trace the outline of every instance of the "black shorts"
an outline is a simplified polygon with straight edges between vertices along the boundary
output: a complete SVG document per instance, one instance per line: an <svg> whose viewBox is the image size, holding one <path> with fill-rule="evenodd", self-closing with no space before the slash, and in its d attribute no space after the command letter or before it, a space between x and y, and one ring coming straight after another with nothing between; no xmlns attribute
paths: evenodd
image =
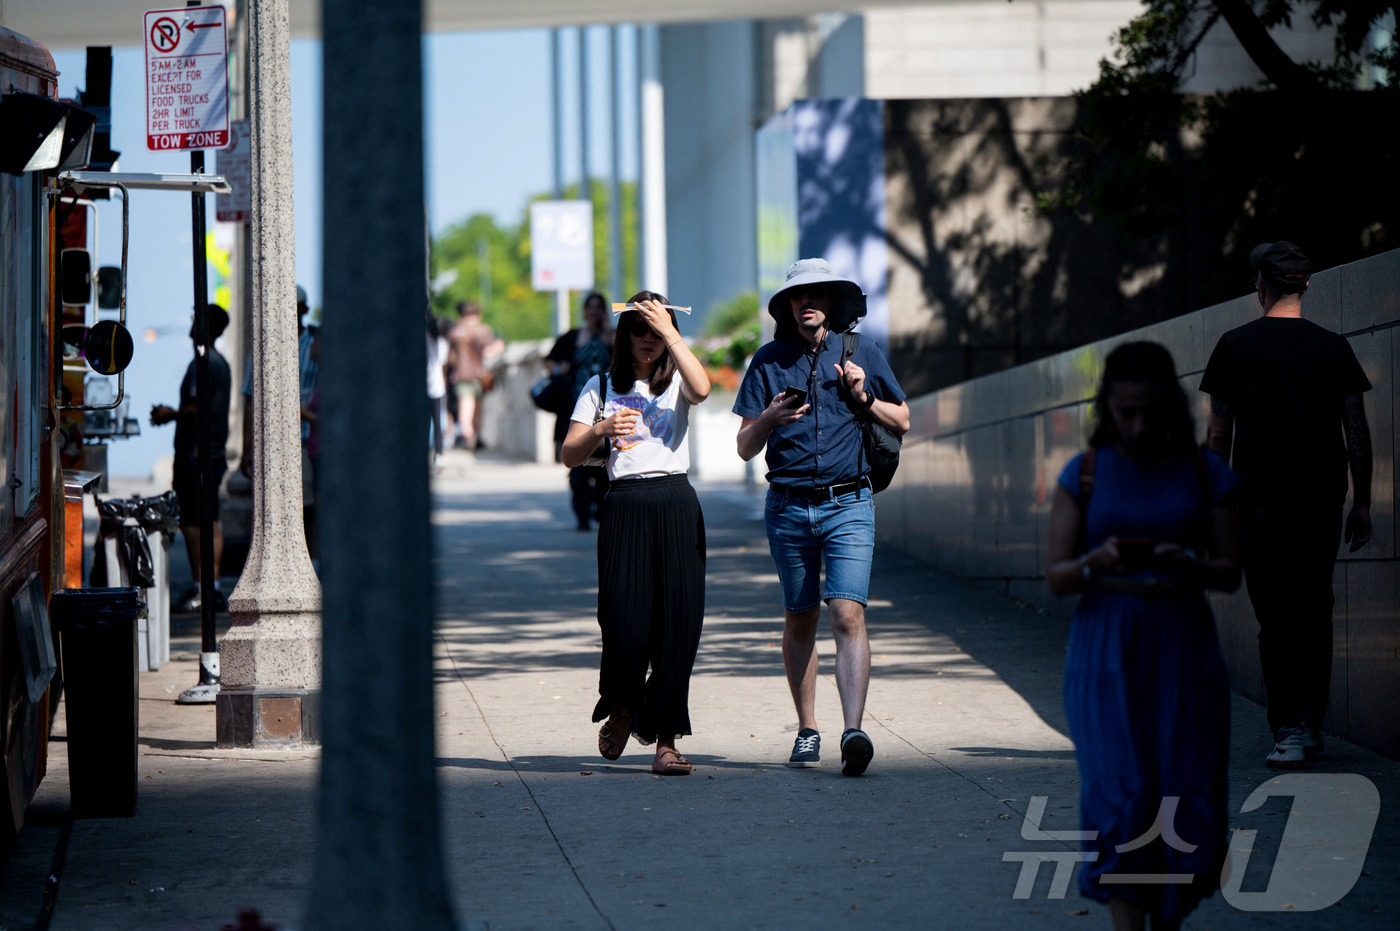
<svg viewBox="0 0 1400 931"><path fill-rule="evenodd" d="M179 500L180 511L179 520L180 526L197 526L200 518L200 489L197 458L176 456L174 460L172 486ZM216 488L220 485L227 470L227 464L222 456L216 456L212 464L213 478ZM219 505L218 496L216 491L213 507L212 521L219 521Z"/></svg>

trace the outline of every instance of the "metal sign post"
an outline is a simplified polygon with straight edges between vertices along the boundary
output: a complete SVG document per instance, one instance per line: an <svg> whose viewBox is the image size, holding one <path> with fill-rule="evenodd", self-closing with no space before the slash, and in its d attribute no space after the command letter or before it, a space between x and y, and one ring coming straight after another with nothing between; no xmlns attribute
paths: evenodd
<svg viewBox="0 0 1400 931"><path fill-rule="evenodd" d="M193 175L204 175L204 148L217 148L229 144L227 52L227 31L223 6L200 6L197 0L191 0L185 9L147 11L144 18L147 96L147 146L158 151L189 149ZM180 704L213 703L219 687L219 666L214 601L216 574L212 520L218 493L213 477L209 358L213 348L208 322L205 194L192 194L192 232L196 353L195 364L199 490L199 572L201 623L200 682L176 698Z"/></svg>

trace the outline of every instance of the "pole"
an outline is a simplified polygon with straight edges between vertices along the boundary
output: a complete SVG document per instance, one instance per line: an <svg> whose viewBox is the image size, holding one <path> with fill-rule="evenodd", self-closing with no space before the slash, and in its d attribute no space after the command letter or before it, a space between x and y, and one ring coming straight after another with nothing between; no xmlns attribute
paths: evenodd
<svg viewBox="0 0 1400 931"><path fill-rule="evenodd" d="M613 300L623 301L622 288L623 265L620 190L619 184L622 141L620 118L621 109L618 102L619 38L618 33L622 26L614 25L609 28L609 102L612 137L610 149L609 204L610 243L609 250L609 284Z"/></svg>
<svg viewBox="0 0 1400 931"><path fill-rule="evenodd" d="M579 65L580 145L580 157L581 177L579 198L592 201L591 176L589 78L588 26L579 26L578 31Z"/></svg>
<svg viewBox="0 0 1400 931"><path fill-rule="evenodd" d="M209 405L211 394L209 362L212 344L208 323L205 194L196 192L192 197L192 228L195 330L197 342L195 364L196 386L197 459L199 478L199 552L201 635L200 671L198 684L182 692L176 700L181 704L207 704L215 702L219 684L219 658L215 626L214 585L217 570L214 559L212 516L217 505L218 486L213 480L212 457L212 426ZM190 154L191 174L203 174L206 165L203 150L193 150ZM201 0L188 0L187 6L199 6Z"/></svg>
<svg viewBox="0 0 1400 931"><path fill-rule="evenodd" d="M555 200L562 200L564 196L563 113L563 84L561 55L560 28L556 27L550 31L551 45L553 157L553 195ZM570 320L568 290L557 290L555 294L555 306L553 318L553 333L556 338L568 330Z"/></svg>
<svg viewBox="0 0 1400 931"><path fill-rule="evenodd" d="M642 27L641 53L641 112L642 163L640 169L642 179L643 201L640 209L645 247L644 287L664 294L668 292L665 179L664 104L659 33L659 27L653 24Z"/></svg>
<svg viewBox="0 0 1400 931"><path fill-rule="evenodd" d="M325 317L319 387L323 413L319 527L324 588L322 738L317 846L304 931L363 928L444 931L455 928L443 864L434 744L433 575L426 417L404 415L422 409L424 266L420 205L424 198L422 96L422 5L378 0L325 0L323 7L323 249Z"/></svg>

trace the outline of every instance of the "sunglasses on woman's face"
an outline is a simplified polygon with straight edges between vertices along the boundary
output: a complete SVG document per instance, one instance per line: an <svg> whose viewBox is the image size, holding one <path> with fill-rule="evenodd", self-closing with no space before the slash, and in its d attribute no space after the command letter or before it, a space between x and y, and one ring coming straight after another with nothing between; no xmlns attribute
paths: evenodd
<svg viewBox="0 0 1400 931"><path fill-rule="evenodd" d="M648 336L655 339L660 339L660 336L642 319L638 318L631 323L629 330L630 335L640 338L644 338Z"/></svg>

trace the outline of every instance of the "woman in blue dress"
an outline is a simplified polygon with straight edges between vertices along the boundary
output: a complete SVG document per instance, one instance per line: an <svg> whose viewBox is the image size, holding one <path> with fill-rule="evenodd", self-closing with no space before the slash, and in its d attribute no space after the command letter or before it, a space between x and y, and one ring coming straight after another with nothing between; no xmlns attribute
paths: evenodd
<svg viewBox="0 0 1400 931"><path fill-rule="evenodd" d="M1047 583L1055 596L1080 595L1070 634L1063 692L1081 779L1081 819L1086 851L1097 855L1079 870L1082 894L1109 904L1115 929L1143 929L1149 915L1153 929L1172 929L1219 885L1227 848L1228 681L1205 591L1237 589L1241 574L1233 494L1240 481L1220 456L1198 449L1193 420L1169 351L1154 342L1122 344L1108 356L1094 409L1096 423L1087 451L1069 461L1055 489L1049 537Z"/></svg>

